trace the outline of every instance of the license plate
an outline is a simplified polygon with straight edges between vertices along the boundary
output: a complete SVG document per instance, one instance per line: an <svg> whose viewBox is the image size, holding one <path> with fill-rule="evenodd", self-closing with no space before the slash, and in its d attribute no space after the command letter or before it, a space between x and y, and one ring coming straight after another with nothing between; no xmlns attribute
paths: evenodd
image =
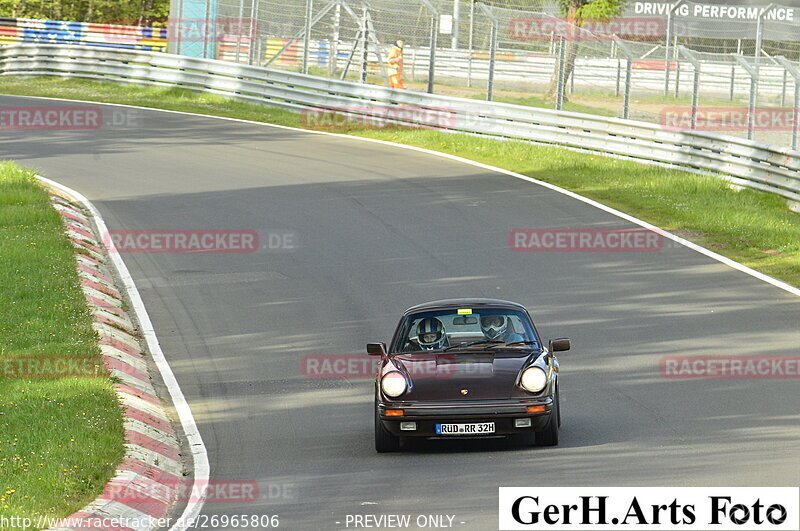
<svg viewBox="0 0 800 531"><path fill-rule="evenodd" d="M475 435L495 433L495 422L489 422L487 423L448 424L436 424L436 434L441 435Z"/></svg>

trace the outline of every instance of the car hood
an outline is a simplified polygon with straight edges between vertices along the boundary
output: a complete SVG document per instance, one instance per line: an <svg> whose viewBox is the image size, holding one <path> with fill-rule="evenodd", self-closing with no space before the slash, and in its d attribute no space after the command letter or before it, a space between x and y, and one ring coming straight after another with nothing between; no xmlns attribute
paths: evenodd
<svg viewBox="0 0 800 531"><path fill-rule="evenodd" d="M480 399L505 399L520 394L515 386L519 372L528 362L539 355L540 351L489 352L485 351L463 353L459 352L419 353L392 356L395 364L408 375L411 382L410 390L402 397L404 401L428 400L437 401Z"/></svg>

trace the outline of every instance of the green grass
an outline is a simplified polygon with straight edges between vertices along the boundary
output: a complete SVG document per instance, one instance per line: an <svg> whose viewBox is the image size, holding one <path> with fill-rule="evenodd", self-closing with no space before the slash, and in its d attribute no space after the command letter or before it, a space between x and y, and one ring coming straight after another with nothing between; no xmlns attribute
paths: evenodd
<svg viewBox="0 0 800 531"><path fill-rule="evenodd" d="M734 191L721 179L615 159L577 153L560 148L536 146L524 143L414 129L370 130L351 127L340 132L419 146L457 155L521 173L571 190L643 219L793 285L800 286L800 215L788 210L785 200L775 195L750 190ZM0 81L0 92L111 102L210 114L301 127L300 115L255 104L233 102L222 97L174 88L138 87L86 81L51 78L24 79L2 77Z"/></svg>
<svg viewBox="0 0 800 531"><path fill-rule="evenodd" d="M563 110L610 117L621 117L623 111L624 67L621 72L619 92L604 88L588 88L579 84L583 78L582 69L577 69L577 90L572 94L567 83ZM692 102L691 91L684 89L675 97L674 86L676 74L672 69L670 92L665 96L662 90L643 89L636 85L636 71L634 71L633 86L631 97L630 119L659 123L661 108L674 106L689 107ZM532 86L527 83L494 82L493 101L549 109L555 109L554 102L544 97L544 85ZM467 87L464 80L438 76L435 83L436 94L464 97L472 99L485 100L487 96L486 80L474 79L471 87ZM732 100L726 96L700 94L699 105L703 107L725 107L742 108L748 105L747 93L737 89ZM415 81L411 79L411 69L407 68L404 75L404 82L409 89L423 92L427 91L427 71L418 71ZM367 83L386 86L387 80L380 76L376 66L371 63ZM780 106L780 94L759 96L759 104L763 106ZM329 68L309 65L309 74L328 78ZM360 63L351 66L346 79L357 82L360 78ZM784 106L791 104L791 81L786 90ZM282 64L281 68L298 73L302 71L301 66L291 67ZM685 81L688 74L683 72L680 77Z"/></svg>
<svg viewBox="0 0 800 531"><path fill-rule="evenodd" d="M785 200L775 195L751 190L733 191L723 179L594 155L579 154L563 149L530 145L522 142L504 141L464 135L450 135L428 130L406 131L371 131L364 136L415 145L453 154L510 170L560 186L640 218L793 285L800 286L800 215L789 211Z"/></svg>
<svg viewBox="0 0 800 531"><path fill-rule="evenodd" d="M582 88L573 94L566 93L563 110L567 111L613 117L622 117L624 98L622 93L618 96L612 91L594 89L588 90ZM655 122L659 121L660 111L665 107L690 107L692 97L684 91L676 98L673 91L667 96L657 91L646 93L635 91L631 96L630 111L631 119ZM516 92L499 90L495 94L494 101L542 108L553 109L555 105L540 94L529 96L508 95ZM701 96L700 105L704 107L725 107L740 108L747 105L747 101L741 99L741 93L732 101L727 98ZM761 98L762 105L768 103L775 105L779 104L779 95L772 98ZM485 91L469 96L475 99L486 99Z"/></svg>
<svg viewBox="0 0 800 531"><path fill-rule="evenodd" d="M551 109L554 108L553 104L542 97L536 96L522 97L497 96L493 101L505 103ZM572 101L564 101L563 110L572 112L601 115L601 116L616 117L619 113L615 110L576 103Z"/></svg>
<svg viewBox="0 0 800 531"><path fill-rule="evenodd" d="M0 515L7 517L65 517L93 499L100 493L123 456L123 435L121 410L108 376L104 374L97 339L75 269L74 248L65 236L60 215L51 207L46 193L37 183L32 173L8 162L0 162L0 309L0 423ZM89 355L103 375L98 377L64 378L21 378L8 375L6 363L24 356L42 356L52 360Z"/></svg>

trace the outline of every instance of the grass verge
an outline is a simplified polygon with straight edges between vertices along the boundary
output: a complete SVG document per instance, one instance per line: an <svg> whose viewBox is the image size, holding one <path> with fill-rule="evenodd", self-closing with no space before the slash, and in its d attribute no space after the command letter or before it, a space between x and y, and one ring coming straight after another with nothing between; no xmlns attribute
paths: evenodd
<svg viewBox="0 0 800 531"><path fill-rule="evenodd" d="M623 86L617 91L609 89L580 86L574 92L567 90L562 110L611 117L621 117L623 110ZM677 96L671 90L669 95L639 87L634 78L630 112L631 119L660 123L662 110L667 107L689 107L692 101L691 94L685 90ZM554 110L554 102L544 97L546 84L504 82L496 80L493 87L493 101ZM436 79L435 94L485 100L487 96L486 80L475 78L470 86L465 86L465 80L438 75ZM748 106L747 93L737 91L733 99L717 94L701 94L701 107L728 107L739 110ZM423 92L427 91L427 79L425 75L412 76L408 67L403 78L408 89ZM762 105L782 107L781 95L764 95L759 99ZM387 80L380 76L376 67L371 69L367 79L368 83L387 86ZM308 68L310 74L325 77L330 75L327 67L312 67ZM345 79L355 82L359 81L360 73L352 71ZM281 68L300 73L302 68L289 68L285 65ZM579 70L577 79L583 79ZM624 86L624 71L621 82Z"/></svg>
<svg viewBox="0 0 800 531"><path fill-rule="evenodd" d="M11 518L34 518L31 528L37 528L37 517L59 518L70 514L98 496L123 456L123 434L121 410L108 376L104 372L96 335L75 268L74 248L65 235L60 215L51 207L47 193L38 185L33 173L8 162L0 162L0 309L0 413L0 514L9 522ZM90 377L51 377L65 374L60 367L48 372L44 370L46 363L56 364L68 360L85 361L102 375ZM3 527L0 523L2 529L20 529L20 525Z"/></svg>
<svg viewBox="0 0 800 531"><path fill-rule="evenodd" d="M790 284L800 287L800 215L788 210L785 200L774 195L750 190L734 191L721 179L631 162L578 153L559 148L536 146L525 143L415 129L380 130L351 127L336 129L343 133L381 139L423 147L460 156L510 170L561 186L638 217ZM120 103L232 117L263 122L302 127L299 115L258 105L231 101L223 97L176 88L128 86L81 80L46 78L28 79L1 77L0 88L1 93Z"/></svg>

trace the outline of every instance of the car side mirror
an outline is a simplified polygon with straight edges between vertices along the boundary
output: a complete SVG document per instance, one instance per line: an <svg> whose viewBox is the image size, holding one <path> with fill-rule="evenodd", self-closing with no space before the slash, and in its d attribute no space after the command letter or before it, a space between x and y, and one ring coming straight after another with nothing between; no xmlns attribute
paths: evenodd
<svg viewBox="0 0 800 531"><path fill-rule="evenodd" d="M571 346L570 339L566 338L559 338L550 340L548 349L551 353L561 351L565 351L570 350Z"/></svg>
<svg viewBox="0 0 800 531"><path fill-rule="evenodd" d="M386 356L386 347L385 343L367 343L367 351L368 355L381 356Z"/></svg>

